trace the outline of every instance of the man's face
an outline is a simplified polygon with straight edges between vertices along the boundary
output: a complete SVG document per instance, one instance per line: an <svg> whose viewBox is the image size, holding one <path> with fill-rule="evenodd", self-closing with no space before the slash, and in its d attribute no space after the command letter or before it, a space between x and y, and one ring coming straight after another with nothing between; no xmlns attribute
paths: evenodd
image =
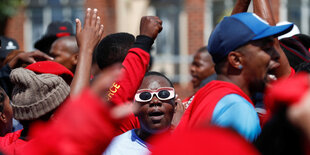
<svg viewBox="0 0 310 155"><path fill-rule="evenodd" d="M267 74L269 70L270 63L276 61L279 57L275 56L279 54L273 49L274 41L272 37L267 37L269 38L264 38L259 40L253 41L240 48L244 58L243 70L243 74L245 78L245 79L249 84L250 93L251 92L260 92L264 91L265 85L267 81Z"/></svg>
<svg viewBox="0 0 310 155"><path fill-rule="evenodd" d="M194 56L194 59L192 63L190 68L190 72L192 77L192 81L194 88L198 88L200 85L201 81L202 81L209 76L215 73L214 68L214 64L212 60L211 55L205 51L201 52L197 52Z"/></svg>
<svg viewBox="0 0 310 155"><path fill-rule="evenodd" d="M3 104L3 109L1 113L0 112L1 116L1 133L0 131L1 136L5 136L3 135L9 132L11 132L12 128L12 124L13 112L12 108L10 104L10 100L9 98L3 90L0 90L1 91L0 93L1 97L3 97L4 98L3 103L0 104Z"/></svg>
<svg viewBox="0 0 310 155"><path fill-rule="evenodd" d="M163 130L169 128L171 124L172 118L174 113L174 109L175 105L174 98L167 100L162 100L158 99L156 95L151 96L154 97L148 102L141 102L135 101L135 104L138 104L138 108L139 107L137 116L141 125L141 129L146 131L150 133L155 133L161 130ZM144 78L139 90L144 89L152 90L154 91L160 89L158 88L167 87L171 87L169 83L165 78L159 76L153 75L151 75Z"/></svg>
<svg viewBox="0 0 310 155"><path fill-rule="evenodd" d="M56 40L52 45L51 47L50 54L54 59L54 61L59 63L66 67L67 68L72 71L74 70L72 60L72 54L69 50L64 40Z"/></svg>

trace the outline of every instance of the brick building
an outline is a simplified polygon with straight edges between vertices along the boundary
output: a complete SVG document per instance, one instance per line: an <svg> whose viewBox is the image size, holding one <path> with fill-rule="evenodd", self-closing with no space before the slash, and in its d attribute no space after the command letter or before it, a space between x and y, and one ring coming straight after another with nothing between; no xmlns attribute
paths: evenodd
<svg viewBox="0 0 310 155"><path fill-rule="evenodd" d="M191 61L191 55L200 47L207 44L208 37L213 28L224 15L228 15L232 8L236 0L25 0L25 5L16 16L9 20L6 32L7 36L15 38L19 43L21 48L27 51L33 49L33 44L45 31L48 24L54 20L68 20L73 22L76 17L83 18L85 8L90 7L99 9L105 28L105 34L125 31L136 35L138 31L140 17L144 15L158 15L163 21L163 31L158 37L153 49L152 54L154 58L153 70L162 72L178 84L179 95L183 97L189 95L188 90L191 90L189 70L189 64ZM287 20L295 23L300 29L302 33L308 34L310 26L309 22L310 4L310 0L270 0L277 21Z"/></svg>

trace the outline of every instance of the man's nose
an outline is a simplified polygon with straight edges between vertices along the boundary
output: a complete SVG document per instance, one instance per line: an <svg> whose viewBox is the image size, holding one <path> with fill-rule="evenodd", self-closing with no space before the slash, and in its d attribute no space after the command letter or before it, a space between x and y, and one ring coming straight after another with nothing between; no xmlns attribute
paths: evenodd
<svg viewBox="0 0 310 155"><path fill-rule="evenodd" d="M158 99L156 95L155 94L152 96L152 100L150 102L150 107L161 106L162 104L162 102Z"/></svg>

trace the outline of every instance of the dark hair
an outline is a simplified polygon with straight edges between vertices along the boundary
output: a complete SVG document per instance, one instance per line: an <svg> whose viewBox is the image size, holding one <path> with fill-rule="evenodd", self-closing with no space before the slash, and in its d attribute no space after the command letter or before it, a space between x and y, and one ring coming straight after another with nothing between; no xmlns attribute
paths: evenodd
<svg viewBox="0 0 310 155"><path fill-rule="evenodd" d="M215 63L214 70L215 68L215 71L217 74L221 74L223 72L221 71L227 60L228 56L226 56L226 57L219 61L220 62Z"/></svg>
<svg viewBox="0 0 310 155"><path fill-rule="evenodd" d="M208 46L205 46L201 47L201 48L196 51L198 52L208 52L207 47Z"/></svg>
<svg viewBox="0 0 310 155"><path fill-rule="evenodd" d="M103 69L117 62L123 62L128 52L128 51L132 46L135 40L135 38L132 34L126 33L115 33L109 35L102 39L98 45L95 50L97 63L100 69Z"/></svg>
<svg viewBox="0 0 310 155"><path fill-rule="evenodd" d="M170 82L170 78L169 80L164 74L158 72L152 71L148 72L147 71L144 77L151 76L159 76L164 78L169 82L170 86L174 88L174 87L171 81Z"/></svg>
<svg viewBox="0 0 310 155"><path fill-rule="evenodd" d="M303 62L298 65L294 67L296 68L294 68L296 72L303 72L301 71L305 72L310 73L310 63L308 62Z"/></svg>

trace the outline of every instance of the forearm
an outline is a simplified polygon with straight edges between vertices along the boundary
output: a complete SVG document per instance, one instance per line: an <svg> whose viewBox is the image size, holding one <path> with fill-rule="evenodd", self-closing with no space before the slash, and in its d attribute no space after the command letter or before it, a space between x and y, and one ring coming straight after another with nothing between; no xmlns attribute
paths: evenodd
<svg viewBox="0 0 310 155"><path fill-rule="evenodd" d="M236 4L235 5L231 14L232 15L243 12L247 12L249 5L251 1L252 0L237 0Z"/></svg>
<svg viewBox="0 0 310 155"><path fill-rule="evenodd" d="M91 69L92 57L92 50L94 49L89 49L86 47L81 47L79 52L78 61L75 73L73 80L71 84L71 89L70 96L74 96L79 94L83 88L89 86L90 80Z"/></svg>
<svg viewBox="0 0 310 155"><path fill-rule="evenodd" d="M253 0L254 9L254 13L255 13L263 19L267 21L270 25L276 25L276 23L273 17L273 16L270 3L269 0ZM287 58L285 54L280 46L279 42L277 38L275 38L275 42L274 47L280 56L279 60L277 61L280 63L280 67L276 69L275 74L277 78L284 76L289 76L291 72L291 69Z"/></svg>

